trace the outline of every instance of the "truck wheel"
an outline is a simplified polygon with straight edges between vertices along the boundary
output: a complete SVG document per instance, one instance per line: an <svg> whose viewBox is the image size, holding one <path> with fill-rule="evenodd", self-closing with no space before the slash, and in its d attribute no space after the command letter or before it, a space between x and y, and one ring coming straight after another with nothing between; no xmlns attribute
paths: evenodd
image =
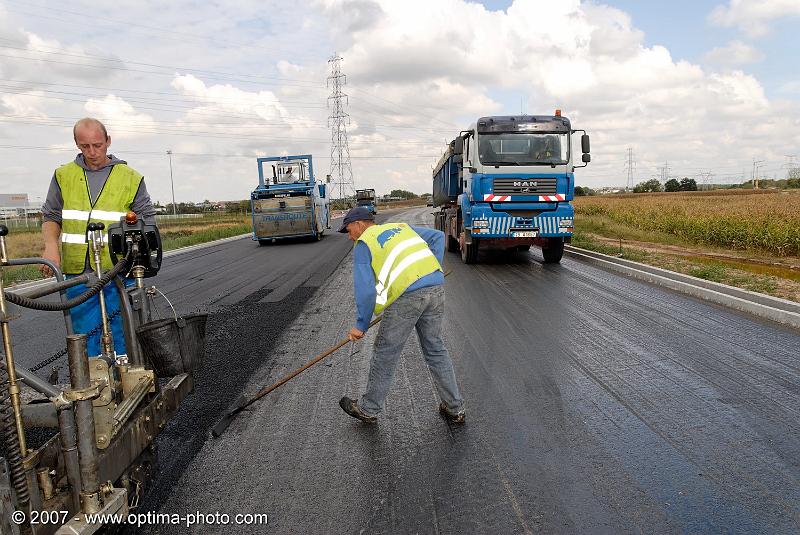
<svg viewBox="0 0 800 535"><path fill-rule="evenodd" d="M542 252L544 259L544 263L559 263L562 258L564 249L564 243L562 239L558 238L548 239L547 247L542 247Z"/></svg>
<svg viewBox="0 0 800 535"><path fill-rule="evenodd" d="M269 245L270 242L267 240L258 240L258 245L261 246L265 246Z"/></svg>
<svg viewBox="0 0 800 535"><path fill-rule="evenodd" d="M468 264L473 264L477 263L478 253L478 239L473 238L471 243L467 244L464 240L463 247L459 250L461 250L461 256L463 263ZM462 236L464 235L464 231L462 229Z"/></svg>
<svg viewBox="0 0 800 535"><path fill-rule="evenodd" d="M459 252L460 248L458 240L449 235L447 235L447 250L450 252Z"/></svg>

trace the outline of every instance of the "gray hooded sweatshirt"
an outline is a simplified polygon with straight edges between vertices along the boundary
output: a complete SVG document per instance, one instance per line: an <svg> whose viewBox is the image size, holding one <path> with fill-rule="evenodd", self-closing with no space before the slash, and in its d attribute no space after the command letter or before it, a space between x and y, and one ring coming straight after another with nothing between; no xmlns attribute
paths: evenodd
<svg viewBox="0 0 800 535"><path fill-rule="evenodd" d="M96 201L114 165L119 164L127 164L127 162L119 159L112 155L108 156L108 161L100 170L92 170L86 165L82 154L78 154L74 161L78 165L85 170L92 203ZM42 208L43 220L56 222L60 225L62 221L63 199L62 193L54 172L49 188L47 196ZM143 180L142 179L130 209L145 220L146 224L155 224L155 211Z"/></svg>

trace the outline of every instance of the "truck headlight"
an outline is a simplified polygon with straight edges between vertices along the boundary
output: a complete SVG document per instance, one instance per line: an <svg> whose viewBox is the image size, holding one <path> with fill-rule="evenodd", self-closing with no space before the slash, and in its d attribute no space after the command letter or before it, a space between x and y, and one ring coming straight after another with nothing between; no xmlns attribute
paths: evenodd
<svg viewBox="0 0 800 535"><path fill-rule="evenodd" d="M573 219L561 219L559 222L559 227L563 228L568 227L573 227L574 223Z"/></svg>
<svg viewBox="0 0 800 535"><path fill-rule="evenodd" d="M473 220L472 225L473 228L484 228L482 229L488 228L488 220Z"/></svg>

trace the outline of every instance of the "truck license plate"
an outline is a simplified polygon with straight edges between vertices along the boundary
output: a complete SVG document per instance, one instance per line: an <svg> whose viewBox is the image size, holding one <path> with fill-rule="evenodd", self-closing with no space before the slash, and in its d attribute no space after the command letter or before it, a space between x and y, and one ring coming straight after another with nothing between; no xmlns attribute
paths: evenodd
<svg viewBox="0 0 800 535"><path fill-rule="evenodd" d="M518 232L514 232L512 233L512 237L517 238L533 238L537 237L537 231L522 231Z"/></svg>

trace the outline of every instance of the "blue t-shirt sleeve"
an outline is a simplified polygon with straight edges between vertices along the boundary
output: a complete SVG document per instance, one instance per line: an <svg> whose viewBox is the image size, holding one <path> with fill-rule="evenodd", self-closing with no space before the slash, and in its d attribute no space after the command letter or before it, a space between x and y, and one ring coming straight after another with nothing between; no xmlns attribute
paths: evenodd
<svg viewBox="0 0 800 535"><path fill-rule="evenodd" d="M419 236L425 240L441 265L444 263L445 244L445 237L444 233L438 230L425 227L411 227Z"/></svg>
<svg viewBox="0 0 800 535"><path fill-rule="evenodd" d="M354 266L353 270L354 282L354 289L357 317L356 328L366 333L373 314L377 295L375 288L375 278L371 264L371 254L368 246L362 242L357 242L354 251Z"/></svg>

